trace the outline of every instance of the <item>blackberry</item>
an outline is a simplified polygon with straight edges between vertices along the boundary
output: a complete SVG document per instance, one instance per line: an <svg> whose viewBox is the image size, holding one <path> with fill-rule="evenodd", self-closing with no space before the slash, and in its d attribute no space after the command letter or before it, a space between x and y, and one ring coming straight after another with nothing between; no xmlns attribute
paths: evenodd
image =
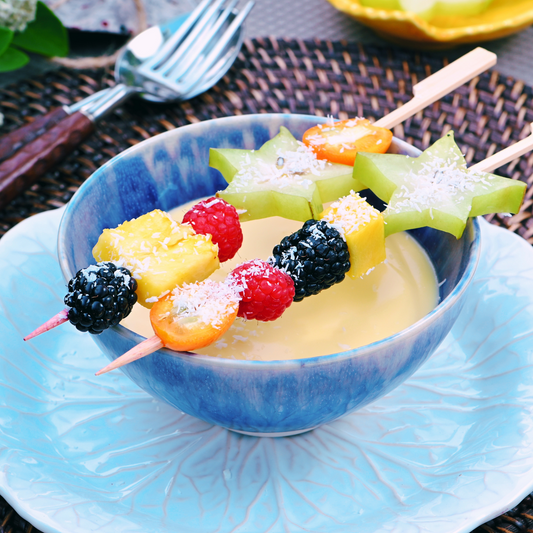
<svg viewBox="0 0 533 533"><path fill-rule="evenodd" d="M323 220L318 221L313 219L306 221L300 230L284 238L279 245L275 246L270 262L294 278L295 290L294 302L298 302L309 296L314 295L342 281L350 267L350 259L347 245L338 230Z"/></svg>
<svg viewBox="0 0 533 533"><path fill-rule="evenodd" d="M79 271L68 283L68 292L64 300L65 304L69 307L68 314L68 319L79 331L97 334L110 327L118 325L121 320L128 316L137 300L137 296L135 292L137 288L137 282L131 275L130 271L123 267L118 267L112 262L101 262L96 265L92 265Z"/></svg>

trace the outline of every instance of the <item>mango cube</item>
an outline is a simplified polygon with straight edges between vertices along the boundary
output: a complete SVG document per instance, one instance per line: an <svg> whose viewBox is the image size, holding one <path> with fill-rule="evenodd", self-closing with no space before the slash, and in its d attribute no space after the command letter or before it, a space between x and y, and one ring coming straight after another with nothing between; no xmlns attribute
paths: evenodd
<svg viewBox="0 0 533 533"><path fill-rule="evenodd" d="M218 246L212 242L210 235L197 235L193 228L186 224L179 224L163 211L155 210L133 220L125 222L116 228L104 230L93 250L93 257L98 261L117 261L132 271L132 275L138 281L138 303L149 309L160 298L178 286L206 279L220 266L218 258Z"/></svg>
<svg viewBox="0 0 533 533"><path fill-rule="evenodd" d="M374 208L357 194L352 191L351 194L335 202L319 216L338 229L345 238L350 256L351 267L347 274L352 278L360 278L386 259L384 220L380 212Z"/></svg>

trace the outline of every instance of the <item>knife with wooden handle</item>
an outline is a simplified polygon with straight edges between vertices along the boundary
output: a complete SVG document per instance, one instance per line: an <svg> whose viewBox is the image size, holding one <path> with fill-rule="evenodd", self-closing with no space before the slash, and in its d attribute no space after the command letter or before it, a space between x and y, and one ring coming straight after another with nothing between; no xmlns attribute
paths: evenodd
<svg viewBox="0 0 533 533"><path fill-rule="evenodd" d="M88 102L81 106L76 106L79 110L59 121L44 133L26 144L7 159L0 163L0 209L5 208L15 197L35 183L39 177L70 153L94 131L96 121L122 102L129 95L129 89L121 90L109 89L98 93Z"/></svg>
<svg viewBox="0 0 533 533"><path fill-rule="evenodd" d="M76 103L69 106L60 106L43 115L37 117L32 121L0 137L0 162L4 161L24 146L43 134L62 120L78 111L86 109L96 101L104 96L108 90L104 89L89 96Z"/></svg>
<svg viewBox="0 0 533 533"><path fill-rule="evenodd" d="M68 154L94 130L94 122L81 112L79 111L64 119L40 136L24 146L11 157L0 164L0 209L5 207L19 194L31 186L40 176Z"/></svg>
<svg viewBox="0 0 533 533"><path fill-rule="evenodd" d="M8 158L24 146L36 138L43 134L49 129L69 115L64 106L56 108L44 115L39 116L29 123L24 125L0 138L0 162Z"/></svg>

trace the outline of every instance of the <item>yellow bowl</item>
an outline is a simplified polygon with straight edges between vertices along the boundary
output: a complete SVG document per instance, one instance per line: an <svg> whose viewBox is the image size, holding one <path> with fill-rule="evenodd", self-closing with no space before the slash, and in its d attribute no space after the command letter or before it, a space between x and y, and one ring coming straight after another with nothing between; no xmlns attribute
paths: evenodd
<svg viewBox="0 0 533 533"><path fill-rule="evenodd" d="M435 48L449 47L457 44L484 41L503 37L522 30L533 23L533 0L494 0L482 14L469 16L439 16L427 21L413 13L396 10L380 9L362 6L359 0L328 0L334 7L350 15L360 22L372 28L386 39L413 46L422 41Z"/></svg>

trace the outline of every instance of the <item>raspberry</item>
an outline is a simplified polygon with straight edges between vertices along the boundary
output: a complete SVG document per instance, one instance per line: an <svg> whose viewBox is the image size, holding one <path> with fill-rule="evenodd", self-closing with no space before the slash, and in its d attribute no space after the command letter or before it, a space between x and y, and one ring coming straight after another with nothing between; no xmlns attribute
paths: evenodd
<svg viewBox="0 0 533 533"><path fill-rule="evenodd" d="M241 297L239 307L238 316L247 319L256 319L262 321L271 321L279 318L282 314L291 304L295 295L294 283L291 277L280 270L259 259L255 259L242 264L235 268L229 275L227 281Z"/></svg>
<svg viewBox="0 0 533 533"><path fill-rule="evenodd" d="M238 214L234 206L221 199L212 197L198 203L189 210L183 217L183 223L189 223L198 234L210 234L214 243L218 245L219 249L218 257L221 263L233 258L241 246L243 241L243 236Z"/></svg>

